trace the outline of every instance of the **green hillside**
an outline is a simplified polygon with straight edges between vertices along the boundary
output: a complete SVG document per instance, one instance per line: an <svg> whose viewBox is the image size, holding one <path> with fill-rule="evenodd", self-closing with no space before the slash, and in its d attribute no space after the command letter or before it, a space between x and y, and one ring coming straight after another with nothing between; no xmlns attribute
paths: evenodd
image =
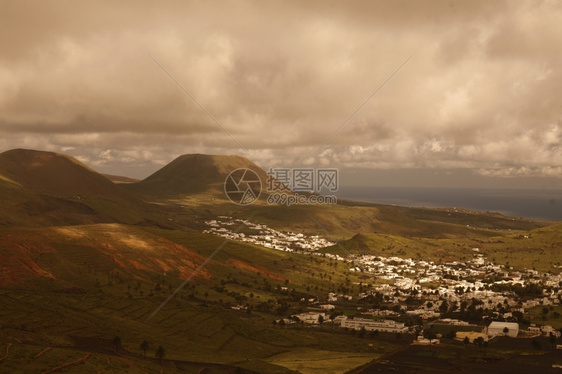
<svg viewBox="0 0 562 374"><path fill-rule="evenodd" d="M254 168L264 186L267 174L245 158L230 156L184 155L143 181L116 184L70 157L56 153L16 150L0 153L0 306L0 372L44 372L53 369L84 373L131 372L210 373L301 373L343 372L407 349L413 337L393 334L367 335L334 327L327 313L325 321L312 327L282 322L298 313L318 310L320 303L327 303L328 292L349 296L338 301L335 314L357 315L370 304L357 299L362 292L387 281L354 269L353 263L332 259L327 255L368 255L409 258L440 263L473 259L475 247L492 262L522 270L528 268L558 274L562 268L562 225L459 209L427 209L344 202L333 205L269 205L263 197L250 206L235 205L225 197L223 183L229 172L237 168ZM219 216L251 221L285 233L318 235L338 244L319 250L317 254L276 250L203 232ZM250 234L254 230L237 222L240 233ZM165 358L155 358L155 349L165 347ZM142 341L149 342L146 358L141 347ZM411 317L399 316L401 322L413 324ZM111 177L118 182L132 181Z"/></svg>
<svg viewBox="0 0 562 374"><path fill-rule="evenodd" d="M357 365L368 362L373 356L394 348L395 344L381 343L375 349L348 334L331 341L333 334L340 331L274 327L272 321L307 307L299 299L309 299L356 278L325 259L286 253L231 241L168 303L151 318L154 312L194 269L222 243L223 239L198 233L102 224L98 225L0 231L3 245L0 250L5 260L2 264L3 285L0 297L2 304L8 306L0 312L2 335L22 352L36 352L31 347L56 347L59 353L76 345L76 337L81 338L88 349L96 348L87 339L98 338L109 342L115 335L121 338L123 349L140 355L139 345L144 339L166 347L166 357L171 360L225 364L229 367L239 366L263 372L285 373L289 370L278 366L268 357L298 355L304 346L346 361L352 356ZM229 306L244 304L251 310L234 311ZM323 272L332 274L329 280L319 277ZM52 365L65 360L51 358ZM287 286L291 291L286 293L279 290Z"/></svg>

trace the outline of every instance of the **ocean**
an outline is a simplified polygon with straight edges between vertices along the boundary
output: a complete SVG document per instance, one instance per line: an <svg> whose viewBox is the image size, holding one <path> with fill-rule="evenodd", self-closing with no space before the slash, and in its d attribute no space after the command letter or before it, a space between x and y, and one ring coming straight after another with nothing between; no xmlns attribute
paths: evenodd
<svg viewBox="0 0 562 374"><path fill-rule="evenodd" d="M413 207L422 207L437 208L454 207L480 211L497 212L510 217L520 217L539 220L556 221L562 221L562 190L497 189L440 188L390 187L340 186L338 192L334 194L340 199L383 204Z"/></svg>

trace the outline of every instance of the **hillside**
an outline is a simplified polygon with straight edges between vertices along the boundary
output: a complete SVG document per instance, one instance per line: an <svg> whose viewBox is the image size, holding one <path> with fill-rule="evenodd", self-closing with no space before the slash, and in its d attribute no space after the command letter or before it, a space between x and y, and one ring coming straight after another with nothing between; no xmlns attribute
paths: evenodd
<svg viewBox="0 0 562 374"><path fill-rule="evenodd" d="M344 202L334 205L302 205L288 206L267 204L265 191L268 177L265 171L242 156L182 155L141 182L116 184L71 157L62 154L19 149L0 153L0 201L4 208L0 213L0 225L20 225L29 226L82 224L112 222L149 225L163 227L198 227L200 218L212 219L220 214L244 218L252 214L260 221L278 229L306 231L322 235L326 229L331 235L348 238L358 233L383 233L399 236L429 238L464 238L476 235L487 237L496 235L498 230L532 230L548 224L522 219L515 219L491 213L457 210L413 208ZM261 180L262 195L259 201L249 206L235 205L225 197L224 182L231 171L245 168L255 171Z"/></svg>
<svg viewBox="0 0 562 374"><path fill-rule="evenodd" d="M128 278L149 279L155 274L173 272L180 279L190 274L205 258L180 245L146 232L137 227L117 224L101 224L82 226L66 226L34 229L24 228L0 229L0 252L4 256L0 268L0 285L21 284L34 279L47 278L75 287L82 287L91 285L85 273L113 274ZM197 276L210 277L210 273L204 269Z"/></svg>
<svg viewBox="0 0 562 374"><path fill-rule="evenodd" d="M37 226L98 223L105 222L119 222L134 223L142 221L156 213L156 208L152 207L72 157L58 153L18 149L0 153L0 203L3 208L0 212L0 225Z"/></svg>
<svg viewBox="0 0 562 374"><path fill-rule="evenodd" d="M359 232L382 232L400 236L436 238L461 238L474 236L476 230L478 235L489 236L496 235L496 230L530 230L549 224L522 219L515 219L492 213L470 211L459 209L452 211L444 209L409 208L403 207L341 201L335 205L295 205L291 206L267 203L267 173L249 160L239 156L229 156L193 154L181 156L140 182L123 184L123 187L146 201L155 202L162 206L166 206L175 221L190 227L196 227L197 220L203 218L210 219L223 215L245 218L252 214L260 221L278 229L314 232L322 235L325 228L331 235L350 237ZM259 200L248 206L240 206L229 201L225 194L225 181L231 171L247 168L256 172L260 179L262 188ZM315 220L319 221L324 228L319 227Z"/></svg>
<svg viewBox="0 0 562 374"><path fill-rule="evenodd" d="M22 187L38 193L50 194L60 196L92 195L111 196L130 199L132 197L109 180L72 157L63 154L30 150L17 149L4 152L0 154L0 174L16 183Z"/></svg>
<svg viewBox="0 0 562 374"><path fill-rule="evenodd" d="M540 271L559 273L562 261L562 225L460 209L411 208L341 201L334 205L272 205L264 199L247 206L234 204L225 197L223 182L231 171L245 167L256 171L265 190L267 174L245 158L234 156L183 155L142 181L131 183L127 179L102 176L69 156L46 152L15 150L0 155L0 305L0 350L11 353L0 358L1 371L43 372L86 357L75 372L172 372L245 373L344 372L409 346L414 335L379 334L366 336L339 328L328 319L336 314L327 313L323 322L313 326L291 323L292 314L319 311L319 303L336 303L338 313L358 317L361 310L375 306L374 301L359 299L364 292L393 284L362 266L359 272L353 264L360 254L390 258L409 258L417 263L403 280L421 278L428 260L440 265L455 261L470 262L476 254L517 271L532 267ZM338 244L315 251L301 250L289 251L270 245L284 237L294 241L298 236L312 238L315 234ZM392 298L407 303L407 294L390 292L384 308L394 309ZM166 346L166 358L162 361L154 359L154 349L160 345ZM407 315L394 317L405 323L418 323ZM328 293L351 296L328 301ZM242 240L260 234L266 242ZM140 346L145 339L151 344L147 355ZM410 299L412 309L422 301ZM214 223L217 231L207 231ZM118 337L122 346L112 343Z"/></svg>
<svg viewBox="0 0 562 374"><path fill-rule="evenodd" d="M272 325L272 319L285 316L289 304L298 305L298 300L313 296L306 291L311 285L324 292L331 286L315 275L332 271L331 261L299 255L288 256L281 252L232 241L224 246L222 238L189 231L151 229L111 224L95 225L30 229L16 228L0 229L0 251L5 259L0 266L0 300L5 307L0 312L2 337L0 344L9 341L15 354L1 364L9 371L16 367L43 371L69 361L73 351L79 349L91 353L93 357L81 367L81 372L127 372L112 351L112 339L119 335L122 345L121 356L134 361L140 367L151 363L155 346L162 345L166 348L165 372L199 372L206 367L209 373L291 373L288 369L275 364L271 356L281 354L296 358L302 354L302 347L309 347L322 356L339 362L342 366L356 367L397 346L392 343L381 342L374 350L350 336L337 332L338 340L331 339L331 331L280 329ZM220 246L222 250L157 313L153 313L201 263ZM151 343L148 358L143 358L139 345L145 339ZM255 310L237 310L230 307L249 303L255 304ZM333 275L333 285L345 282L346 276L342 273ZM35 356L48 347L54 347L43 359ZM293 291L281 293L281 286L290 285ZM216 368L218 362L225 367Z"/></svg>

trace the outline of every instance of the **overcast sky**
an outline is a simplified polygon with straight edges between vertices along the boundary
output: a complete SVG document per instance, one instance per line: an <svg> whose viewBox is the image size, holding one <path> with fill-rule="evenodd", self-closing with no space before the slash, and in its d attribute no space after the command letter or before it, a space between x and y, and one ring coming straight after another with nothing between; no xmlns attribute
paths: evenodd
<svg viewBox="0 0 562 374"><path fill-rule="evenodd" d="M349 182L376 182L378 175L393 175L404 184L458 174L455 184L470 184L471 180L512 183L523 178L562 188L562 1L547 1L177 1L147 2L133 1L4 1L0 1L0 151L16 148L40 149L69 153L99 171L143 178L183 153L237 154L248 157L264 168L302 165L339 167L348 171ZM321 150L317 149L339 128ZM359 112L345 122L364 103Z"/></svg>

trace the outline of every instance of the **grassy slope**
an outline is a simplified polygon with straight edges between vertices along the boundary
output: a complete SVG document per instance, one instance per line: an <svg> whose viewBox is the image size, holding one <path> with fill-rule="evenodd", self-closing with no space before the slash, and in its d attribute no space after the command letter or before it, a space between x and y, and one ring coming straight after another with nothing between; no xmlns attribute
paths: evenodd
<svg viewBox="0 0 562 374"><path fill-rule="evenodd" d="M2 312L2 328L6 336L42 346L66 346L71 344L67 335L110 337L117 334L122 337L125 348L134 351L147 336L156 344L165 344L169 358L191 361L225 362L235 366L243 356L251 360L249 366L260 367L268 362L279 364L284 363L292 369L316 370L312 360L301 362L303 346L313 350L318 358L333 352L334 366L361 360L366 346L353 337L337 337L350 340L343 349L326 343L334 336L323 338L320 331L272 328L271 321L276 316L255 311L251 318L243 313L239 316L221 306L240 302L233 295L244 295L246 303L254 305L281 297L273 288L286 285L284 278L289 280L288 286L311 296L322 295L348 280L353 285L360 280L357 275L347 272L344 264L336 264L326 259L270 250L242 243L228 242L205 267L211 277L198 277L191 282L148 323L146 319L188 274L178 268L193 269L225 242L222 238L206 235L192 229L170 230L104 224L42 229L10 229L3 232L3 243L20 243L32 263L57 276L51 281L38 281L49 277L18 279L22 283L10 286L1 296L3 305L9 305ZM402 250L422 250L424 246L443 246L443 253L450 253L445 244L456 246L465 239L441 239L411 238L378 234L360 234L343 243L350 252L362 252L367 247L370 253L390 254ZM540 238L541 242L560 240L559 227L546 227L532 232L529 239L520 239L521 234L505 236L501 240L512 243ZM219 292L214 288L224 281L226 290ZM467 249L480 239L471 239L465 243ZM393 346L384 346L377 351L382 354ZM262 287L269 282L273 289L268 291ZM421 257L435 253L431 247ZM321 279L320 274L328 274L331 280ZM497 244L497 238L489 239L490 244ZM189 266L180 264L186 260L189 255ZM483 251L493 250L482 244ZM255 347L246 351L240 347ZM21 315L31 316L22 320Z"/></svg>
<svg viewBox="0 0 562 374"><path fill-rule="evenodd" d="M328 234L337 238L350 237L358 233L380 233L408 237L443 238L457 238L478 236L487 237L502 235L510 231L525 231L547 226L551 223L517 219L496 214L464 211L450 212L444 209L440 210L421 208L407 208L372 204L368 205L364 204L350 205L346 204L328 205L297 205L291 206L269 205L262 202L246 206L235 205L222 198L212 198L206 195L198 195L198 197L182 197L171 200L156 200L160 203L169 206L182 206L182 214L189 218L189 226L204 219L214 219L218 216L223 215L245 219L252 217L252 221L263 223L279 230L323 234Z"/></svg>
<svg viewBox="0 0 562 374"><path fill-rule="evenodd" d="M191 211L187 224L195 230L203 230L203 219L213 219L220 215L232 216L266 224L279 230L316 234L338 241L345 249L335 246L324 251L336 254L357 253L397 256L438 261L471 259L473 255L472 248L478 248L491 259L501 264L509 263L519 268L527 266L529 255L533 256L536 268L544 271L555 270L552 265L562 261L562 254L559 254L561 226L494 214L459 210L412 208L376 205L296 206L271 206L264 204L246 207L218 203L214 205L185 205L185 211ZM526 235L530 237L526 240L521 240ZM549 256L540 256L548 251Z"/></svg>
<svg viewBox="0 0 562 374"><path fill-rule="evenodd" d="M302 329L297 326L273 327L270 321L307 307L275 289L285 285L305 298L321 296L346 284L356 295L358 282L370 281L347 271L347 265L322 258L280 252L242 243L228 242L219 237L202 234L204 220L223 215L250 219L281 230L319 234L340 241L347 252L376 254L439 260L471 258L473 247L478 247L491 259L518 267L528 265L530 255L537 270L553 270L552 265L562 262L560 248L562 227L486 213L345 203L334 206L270 206L261 201L247 208L230 203L220 195L222 185L216 179L226 173L233 164L223 159L215 163L203 183L185 195L171 187L169 198L149 194L159 192L155 185L180 172L173 167L165 175L155 174L157 183L143 191L143 196L158 207L126 198L114 199L113 189L93 176L102 186L102 195L88 189L78 201L50 190L40 192L21 188L28 180L16 178L14 172L0 173L0 185L5 212L0 221L9 227L0 230L2 261L0 304L8 306L0 311L0 326L5 343L22 341L22 351L31 352L34 343L39 347L55 346L52 363L64 363L73 344L68 335L110 338L119 334L126 349L140 354L139 343L145 338L155 345L165 345L168 358L191 361L222 362L263 372L287 372L280 365L313 373L329 357L333 357L332 367L360 364L369 355L376 357L396 348L396 344L378 342L373 349L362 339L333 330ZM189 274L219 247L219 251L198 276L194 278L151 320L146 319ZM230 310L227 306L240 303L271 306L269 313L256 310L250 315ZM16 228L16 224L26 225L29 213L36 214L31 220L35 226L55 225L60 227ZM110 222L143 223L143 225L104 224L64 226L68 224ZM196 169L190 169L180 186L197 177ZM280 313L274 311L287 299L291 309ZM108 359L110 352L95 352L97 361ZM10 364L15 366L28 353L11 357ZM136 357L131 359L139 365L154 365ZM343 255L338 245L326 250ZM94 364L90 372L98 372L102 367ZM310 353L303 363L303 349ZM129 369L115 367L114 371Z"/></svg>
<svg viewBox="0 0 562 374"><path fill-rule="evenodd" d="M289 326L283 328L273 327L270 322L279 315L254 311L252 316L223 307L240 302L234 295L245 296L244 302L253 305L285 297L275 291L275 286L286 286L284 279L290 280L288 286L313 298L348 282L352 285L365 280L347 271L344 264L335 264L326 259L270 250L242 243L228 242L205 267L211 277L198 277L191 281L149 322L148 317L184 279L187 274L177 268L189 253L192 269L224 243L224 238L202 234L198 227L172 230L104 224L40 229L11 229L3 231L4 244L7 236L25 248L28 258L45 270L56 274L58 279L29 278L23 283L5 288L0 296L2 305L8 305L1 312L1 329L7 341L28 343L18 349L36 352L29 345L60 347L42 367L66 362L71 356L69 335L110 338L121 336L125 350L140 353L139 343L145 338L155 345L165 345L168 358L187 361L219 362L264 372L282 372L291 368L312 373L329 364L334 369L359 365L397 348L394 344L378 343L372 349L365 340L340 333L338 329L326 332ZM404 249L420 251L428 246L422 257L436 252L430 246L441 247L445 242L453 246L464 241L468 249L478 240L494 242L498 238L454 239L444 238L440 240L379 234L360 234L343 243L349 251L364 251L366 245L371 253L393 253ZM108 356L114 372L125 371L127 366L102 352L97 354L83 367L94 372L102 368ZM559 237L559 228L546 227L531 233L530 241L536 236L551 241ZM130 358L137 365L155 365L138 358ZM11 357L14 365L22 363L15 357L29 357L29 353ZM519 233L502 240L521 241ZM222 280L226 290L216 291ZM269 290L263 289L266 282L273 287ZM310 353L303 361L303 349ZM42 360L27 361L32 366ZM293 303L294 312L299 308L299 303ZM331 279L321 278L319 274L329 275Z"/></svg>
<svg viewBox="0 0 562 374"><path fill-rule="evenodd" d="M556 224L554 225L533 230L523 233L514 233L501 237L481 241L480 246L490 259L494 259L498 263L509 265L517 269L530 268L534 268L541 271L552 271L556 273L560 272L560 268L553 267L562 265L562 254L560 250L562 247L562 224Z"/></svg>
<svg viewBox="0 0 562 374"><path fill-rule="evenodd" d="M283 297L273 289L286 283L282 279L291 278L289 286L303 292L311 285L328 290L328 282L320 281L319 272L335 272L331 283L344 282L344 275L326 260L268 250L239 243L227 243L203 272L212 277L196 277L148 323L148 317L182 281L187 274L179 269L187 254L194 264L215 250L224 240L193 232L185 232L157 229L146 229L107 224L30 230L30 229L9 230L10 240L3 243L20 243L31 262L49 273L21 278L5 288L0 296L2 304L7 306L1 313L3 335L11 342L20 341L41 346L71 346L68 335L111 337L121 335L125 349L137 352L141 341L146 338L155 344L165 345L168 358L191 361L220 362L236 365L243 359L250 359L244 366L272 372L284 372L268 362L270 357L285 352L299 354L301 346L324 351L341 351L333 356L348 357L369 348L351 336L346 346L333 345L322 331L273 328L271 322L275 315L255 311L251 317L219 306L239 303L229 292L246 296L245 303L256 304ZM171 240L189 246L195 253L185 250L163 238L164 233ZM213 288L226 281L226 291L218 292ZM236 264L254 264L250 268L234 266L233 259ZM262 289L267 282L273 286L271 290ZM389 349L383 344L380 353ZM18 234L27 236L17 241ZM158 254L156 263L152 253Z"/></svg>

